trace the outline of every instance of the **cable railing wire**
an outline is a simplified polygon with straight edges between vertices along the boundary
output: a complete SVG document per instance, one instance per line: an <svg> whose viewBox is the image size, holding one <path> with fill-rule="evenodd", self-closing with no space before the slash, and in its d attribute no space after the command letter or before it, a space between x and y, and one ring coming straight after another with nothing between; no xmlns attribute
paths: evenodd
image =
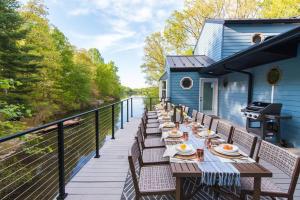
<svg viewBox="0 0 300 200"><path fill-rule="evenodd" d="M0 176L0 194L1 198L16 199L20 199L24 200L29 199L53 199L58 193L60 200L66 197L65 184L73 178L80 170L96 153L110 134L114 140L115 131L123 127L123 123L130 120L128 119L133 116L133 108L137 107L131 104L136 102L130 99L125 100L97 108L81 113L15 134L0 138L0 156L2 156L0 166L0 174L7 174L4 176ZM1 149L1 145L5 142L10 142L17 143L18 147L7 147L4 144L5 149ZM75 119L79 120L70 124L65 122ZM58 167L61 162L63 166ZM57 142L60 137L60 143Z"/></svg>

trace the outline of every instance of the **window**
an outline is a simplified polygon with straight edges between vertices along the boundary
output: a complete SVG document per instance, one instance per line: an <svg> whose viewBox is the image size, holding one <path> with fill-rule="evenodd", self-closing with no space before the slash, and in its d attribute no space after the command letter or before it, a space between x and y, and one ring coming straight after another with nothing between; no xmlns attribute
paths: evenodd
<svg viewBox="0 0 300 200"><path fill-rule="evenodd" d="M259 33L255 33L252 37L252 43L254 44L258 44L264 41L264 37L263 34Z"/></svg>
<svg viewBox="0 0 300 200"><path fill-rule="evenodd" d="M162 81L162 98L166 98L166 89L167 91L166 81Z"/></svg>
<svg viewBox="0 0 300 200"><path fill-rule="evenodd" d="M183 89L191 89L193 85L193 80L189 77L185 77L181 79L180 84Z"/></svg>

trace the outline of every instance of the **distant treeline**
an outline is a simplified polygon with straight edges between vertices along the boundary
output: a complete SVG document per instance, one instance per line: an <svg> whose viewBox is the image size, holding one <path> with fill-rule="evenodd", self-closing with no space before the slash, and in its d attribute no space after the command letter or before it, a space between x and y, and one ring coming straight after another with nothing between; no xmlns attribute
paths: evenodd
<svg viewBox="0 0 300 200"><path fill-rule="evenodd" d="M55 116L97 105L101 102L118 100L124 94L117 73L118 69L113 61L105 62L100 53L97 49L78 49L70 43L65 35L56 27L50 23L47 17L47 10L42 0L31 0L26 5L22 5L16 0L0 0L0 97L0 136L6 134L16 132L29 126L33 126L47 121L51 119Z"/></svg>

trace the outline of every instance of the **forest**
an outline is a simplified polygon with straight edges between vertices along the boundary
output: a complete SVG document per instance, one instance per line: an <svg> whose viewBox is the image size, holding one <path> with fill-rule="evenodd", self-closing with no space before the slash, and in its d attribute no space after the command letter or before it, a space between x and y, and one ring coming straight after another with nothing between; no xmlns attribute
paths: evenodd
<svg viewBox="0 0 300 200"><path fill-rule="evenodd" d="M90 49L78 49L69 42L67 37L56 27L50 23L47 17L47 8L42 0L31 0L22 6L18 0L0 0L0 93L0 137L5 135L14 133L49 121L61 116L77 111L120 99L122 94L123 88L117 75L118 69L113 61L105 61L98 50L94 48Z"/></svg>

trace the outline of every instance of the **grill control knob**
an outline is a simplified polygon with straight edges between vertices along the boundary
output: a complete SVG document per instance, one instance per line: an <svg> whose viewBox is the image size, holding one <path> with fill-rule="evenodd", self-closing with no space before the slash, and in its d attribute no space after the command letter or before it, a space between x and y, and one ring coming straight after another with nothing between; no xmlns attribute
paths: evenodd
<svg viewBox="0 0 300 200"><path fill-rule="evenodd" d="M253 114L248 114L248 118L249 116L251 119L252 115Z"/></svg>
<svg viewBox="0 0 300 200"><path fill-rule="evenodd" d="M258 118L258 115L253 115L254 118Z"/></svg>

